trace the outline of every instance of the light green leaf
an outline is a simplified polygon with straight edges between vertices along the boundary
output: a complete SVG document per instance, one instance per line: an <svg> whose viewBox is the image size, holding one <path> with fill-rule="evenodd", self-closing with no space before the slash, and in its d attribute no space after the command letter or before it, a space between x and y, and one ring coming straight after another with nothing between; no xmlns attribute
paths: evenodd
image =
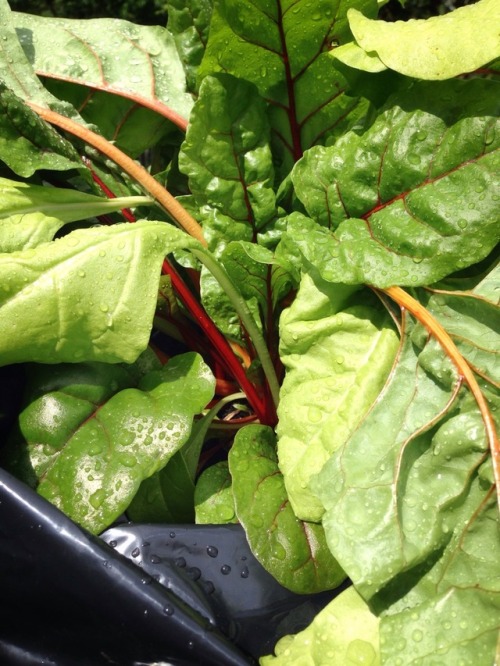
<svg viewBox="0 0 500 666"><path fill-rule="evenodd" d="M340 584L346 576L332 556L327 546L321 525L301 521L295 515L288 499L282 476L279 471L275 448L275 436L270 427L251 425L243 428L238 432L228 458L237 517L245 529L252 552L264 567L284 586L297 593L311 593L333 588Z"/></svg>
<svg viewBox="0 0 500 666"><path fill-rule="evenodd" d="M489 452L481 416L469 394L461 387L460 379L437 343L430 341L425 330L409 339L411 324L406 316L403 321L404 334L396 365L387 384L373 408L353 435L331 458L311 485L327 509L323 521L330 548L364 597L371 598L399 573L408 572L446 547L455 528L467 514L467 495L470 481Z"/></svg>
<svg viewBox="0 0 500 666"><path fill-rule="evenodd" d="M355 43L351 42L342 46L337 47L331 51L331 55L343 63L351 67L371 73L377 73L388 69L376 54L365 52L362 48Z"/></svg>
<svg viewBox="0 0 500 666"><path fill-rule="evenodd" d="M235 512L234 500L228 464L225 460L208 467L200 476L196 484L194 499L195 504L196 524L218 524L237 523L238 521Z"/></svg>
<svg viewBox="0 0 500 666"><path fill-rule="evenodd" d="M0 255L0 314L2 325L0 332L0 365L29 360L52 363L90 360L133 362L148 344L156 302L161 263L165 255L173 250L198 245L192 238L168 224L156 222L140 222L134 225L126 224L77 230L54 242L44 244L34 249Z"/></svg>
<svg viewBox="0 0 500 666"><path fill-rule="evenodd" d="M261 666L288 666L292 664L303 666L353 666L365 664L367 666L379 666L381 662L379 653L378 638L379 620L370 610L355 588L351 586L340 594L323 609L306 629L293 636L287 636L279 640L275 647L275 656L262 657L259 662Z"/></svg>
<svg viewBox="0 0 500 666"><path fill-rule="evenodd" d="M500 592L469 588L451 588L444 593L427 601L416 609L409 609L400 613L383 618L380 626L381 650L384 666L398 666L403 658L404 665L413 666L426 663L463 664L467 666L489 666L496 662L498 633L500 625Z"/></svg>
<svg viewBox="0 0 500 666"><path fill-rule="evenodd" d="M189 436L194 415L201 412L213 394L213 376L198 354L189 353L172 358L161 370L153 370L140 380L138 389L126 388L96 404L90 399L93 388L66 383L27 406L20 419L20 430L29 448L52 449L54 455L38 473L39 479L38 492L57 506L78 523L95 533L102 531L126 509L142 481L162 468L173 454L182 446Z"/></svg>
<svg viewBox="0 0 500 666"><path fill-rule="evenodd" d="M424 20L416 20L389 22L368 19L354 8L348 11L349 25L359 46L370 56L375 55L388 67L402 74L419 79L436 80L449 78L473 71L492 61L500 56L500 39L498 28L500 21L500 7L497 0L481 0L466 7L461 7L450 13Z"/></svg>
<svg viewBox="0 0 500 666"><path fill-rule="evenodd" d="M280 322L280 356L286 370L286 374L280 395L278 434L278 453L280 469L283 474L289 499L297 516L303 520L320 521L324 508L310 488L310 479L320 471L333 452L345 442L361 422L379 394L391 369L398 347L398 337L389 316L381 309L378 301L365 292L360 293L356 288L329 283L305 274L302 279L299 291L291 307L283 312Z"/></svg>
<svg viewBox="0 0 500 666"><path fill-rule="evenodd" d="M379 286L428 284L485 258L496 245L500 237L498 221L498 198L495 192L495 175L500 166L497 148L500 142L498 129L499 87L495 81L456 81L416 84L407 92L392 98L370 128L362 135L347 135L331 148L316 147L311 149L295 167L292 175L295 191L313 222L296 213L290 219L282 254L301 254L321 272L322 277L332 282L367 283Z"/></svg>
<svg viewBox="0 0 500 666"><path fill-rule="evenodd" d="M148 197L124 197L108 199L68 189L34 185L0 178L0 252L4 253L33 248L52 239L58 230L67 223L116 211L121 209L152 203Z"/></svg>

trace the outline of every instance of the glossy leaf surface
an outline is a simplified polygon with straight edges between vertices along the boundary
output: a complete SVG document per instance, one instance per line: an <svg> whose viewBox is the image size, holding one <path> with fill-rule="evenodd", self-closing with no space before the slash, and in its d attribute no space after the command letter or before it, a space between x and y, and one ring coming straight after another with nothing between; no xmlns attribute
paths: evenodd
<svg viewBox="0 0 500 666"><path fill-rule="evenodd" d="M315 2L313 9L310 3L303 0L292 2L279 1L272 5L262 0L256 2L221 0L215 4L208 44L199 72L200 78L218 71L224 71L254 83L262 96L270 105L270 115L275 148L281 164L280 172L287 173L295 160L299 159L305 149L316 143L322 143L340 135L366 112L366 104L344 95L348 83L333 66L327 52L332 42L343 43L351 40L346 14L348 7L354 5L343 0ZM369 0L355 0L354 6L371 16L376 16L377 2Z"/></svg>
<svg viewBox="0 0 500 666"><path fill-rule="evenodd" d="M427 284L486 257L498 241L498 198L492 181L499 165L497 147L500 137L496 129L498 110L497 83L476 80L414 85L410 92L392 99L387 108L363 135L348 135L332 148L315 147L296 165L292 177L297 194L314 222L295 215L290 221L287 236L288 247L295 245L303 256L320 270L323 277L331 282L367 283L379 286ZM444 111L441 102L443 97L450 102Z"/></svg>
<svg viewBox="0 0 500 666"><path fill-rule="evenodd" d="M196 524L219 524L234 523L238 522L235 512L234 500L232 488L232 483L227 461L222 461L207 468L200 476L196 484L195 494L194 498L195 502Z"/></svg>
<svg viewBox="0 0 500 666"><path fill-rule="evenodd" d="M321 525L301 521L295 515L288 499L282 475L279 470L275 449L275 435L269 427L250 425L239 431L229 455L229 465L237 517L244 527L253 553L261 563L282 585L295 592L316 592L337 587L346 576L329 552Z"/></svg>
<svg viewBox="0 0 500 666"><path fill-rule="evenodd" d="M196 89L196 78L198 67L202 60L208 37L212 7L212 0L168 0L167 4L168 12L168 29L173 36L186 73L188 90L193 93Z"/></svg>
<svg viewBox="0 0 500 666"><path fill-rule="evenodd" d="M137 490L141 481L161 469L188 438L194 415L200 412L213 395L214 382L210 371L199 356L191 353L176 357L160 370L152 370L141 379L137 388L127 388L110 395L105 392L102 401L96 404L94 400L95 387L68 383L44 395L29 405L22 416L20 428L29 448L53 449L54 456L38 472L39 480L38 491L80 524L95 533L102 531L126 509Z"/></svg>
<svg viewBox="0 0 500 666"><path fill-rule="evenodd" d="M147 346L152 325L161 266L165 253L197 243L190 237L167 224L155 222L143 222L132 225L127 224L78 230L50 244L44 244L34 249L0 255L0 313L3 324L0 334L0 364L5 364L29 360L43 362L78 362L89 360L133 362Z"/></svg>
<svg viewBox="0 0 500 666"><path fill-rule="evenodd" d="M381 309L378 301L352 287L326 283L305 274L296 298L290 308L280 318L280 356L286 370L286 374L280 396L278 432L278 458L290 501L297 516L305 520L320 521L324 508L310 488L310 479L320 471L335 450L339 448L356 429L379 394L390 372L398 347L398 338L388 315Z"/></svg>

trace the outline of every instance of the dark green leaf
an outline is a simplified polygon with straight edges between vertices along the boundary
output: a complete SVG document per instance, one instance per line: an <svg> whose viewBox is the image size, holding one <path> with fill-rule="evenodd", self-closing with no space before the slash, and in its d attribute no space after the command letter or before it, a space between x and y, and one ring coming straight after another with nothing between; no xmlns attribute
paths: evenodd
<svg viewBox="0 0 500 666"><path fill-rule="evenodd" d="M271 5L264 0L232 2L228 0L220 0L215 3L207 49L199 71L200 77L222 71L232 74L255 84L261 96L269 102L273 137L281 172L285 175L304 150L317 143L333 141L361 118L366 111L367 104L346 96L347 81L335 68L328 53L332 43L344 43L352 40L346 17L348 6L355 6L369 16L376 16L378 3L374 0L337 1L320 0L313 5L307 0L299 0L290 4L281 0Z"/></svg>
<svg viewBox="0 0 500 666"><path fill-rule="evenodd" d="M245 529L252 552L265 568L284 586L298 593L315 592L336 587L345 578L345 574L329 552L321 525L301 521L295 515L288 499L283 478L279 469L275 448L276 444L274 434L270 428L257 425L249 425L239 431L229 454L229 466L237 516Z"/></svg>
<svg viewBox="0 0 500 666"><path fill-rule="evenodd" d="M197 70L202 59L207 41L212 11L212 0L168 0L167 4L168 12L168 29L172 33L186 73L188 89L191 93L196 91L196 80Z"/></svg>

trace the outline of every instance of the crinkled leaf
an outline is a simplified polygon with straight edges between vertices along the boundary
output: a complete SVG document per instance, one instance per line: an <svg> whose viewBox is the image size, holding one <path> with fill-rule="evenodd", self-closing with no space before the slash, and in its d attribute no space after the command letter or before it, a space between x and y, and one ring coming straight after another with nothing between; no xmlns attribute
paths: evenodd
<svg viewBox="0 0 500 666"><path fill-rule="evenodd" d="M423 20L415 20L391 22L370 20L354 8L348 11L349 25L359 46L369 55L377 55L384 65L402 74L419 79L437 80L450 78L465 73L471 72L500 57L500 41L498 33L498 25L500 21L500 7L496 0L481 0L466 7L461 7L450 13Z"/></svg>
<svg viewBox="0 0 500 666"><path fill-rule="evenodd" d="M377 55L372 53L368 53L355 43L352 42L333 49L331 53L334 57L343 63L351 67L371 73L376 73L387 70L387 68Z"/></svg>
<svg viewBox="0 0 500 666"><path fill-rule="evenodd" d="M196 241L170 225L156 222L140 222L134 225L126 224L77 230L56 241L32 249L0 255L0 365L23 361L54 362L93 360L133 362L146 347L149 339L156 302L161 263L166 254L178 248L196 245Z"/></svg>
<svg viewBox="0 0 500 666"><path fill-rule="evenodd" d="M278 453L280 469L284 476L288 497L297 516L305 520L320 521L324 508L310 488L310 478L320 471L333 452L345 442L361 422L382 388L391 369L398 347L398 337L390 319L373 296L352 287L328 283L305 274L296 298L290 308L283 312L280 321L280 356L287 373L280 394L278 433Z"/></svg>
<svg viewBox="0 0 500 666"><path fill-rule="evenodd" d="M165 117L184 125L189 115L193 100L185 91L185 76L172 35L165 29L158 26L141 26L118 19L90 19L81 20L41 17L14 12L14 19L20 43L38 75L65 82L54 87L54 92L60 97L69 99L76 104L86 120L96 124L106 136L135 155L157 142L172 127ZM75 89L69 84L78 84L81 89ZM102 92L114 94L102 97ZM141 106L156 112L145 111Z"/></svg>
<svg viewBox="0 0 500 666"><path fill-rule="evenodd" d="M498 357L500 346L500 311L498 303L498 294L491 293L492 300L482 295L481 290L498 290L500 274L500 264L479 284L479 294L476 289L469 291L450 291L437 289L426 305L430 313L445 326L459 350L476 372L498 386L500 382L500 367L498 361Z"/></svg>
<svg viewBox="0 0 500 666"><path fill-rule="evenodd" d="M487 666L496 662L498 633L500 625L500 592L469 588L452 588L446 592L426 602L416 609L410 609L383 619L380 628L382 649L383 666L398 666L402 660L409 666L425 663L466 664L471 666L482 665Z"/></svg>
<svg viewBox="0 0 500 666"><path fill-rule="evenodd" d="M0 78L0 159L14 172L19 176L30 177L39 169L63 170L81 168L82 164L79 156L70 143L47 124L4 84Z"/></svg>
<svg viewBox="0 0 500 666"><path fill-rule="evenodd" d="M196 92L196 79L197 71L202 59L207 41L212 11L212 0L168 0L167 4L168 14L168 29L173 36L186 73L188 91Z"/></svg>
<svg viewBox="0 0 500 666"><path fill-rule="evenodd" d="M408 334L412 324L405 317L401 347L393 372L373 408L349 440L335 453L311 485L326 508L323 523L330 548L364 597L369 598L390 582L397 573L407 572L444 548L450 540L456 522L460 523L470 481L489 451L481 417L469 395L459 393L460 379L437 343L429 340L425 331L418 331L410 341Z"/></svg>
<svg viewBox="0 0 500 666"><path fill-rule="evenodd" d="M315 147L295 166L292 177L296 192L313 221L295 214L289 224L286 244L293 246L330 281L350 283L370 283L378 286L427 284L486 257L499 241L498 197L495 193L495 174L499 169L498 88L496 82L479 80L415 84L409 92L392 99L367 132L360 136L348 135L332 148Z"/></svg>
<svg viewBox="0 0 500 666"><path fill-rule="evenodd" d="M465 504L467 509L462 514L463 518L456 521L456 528L445 550L421 565L419 571L406 574L397 576L378 601L390 610L381 621L381 640L384 663L395 664L403 654L409 663L431 654L441 654L454 663L493 663L500 615L498 564L499 552L498 529L498 511L491 470L491 461L487 460L479 470L477 477L473 479Z"/></svg>
<svg viewBox="0 0 500 666"><path fill-rule="evenodd" d="M288 666L293 663L303 666L354 666L360 664L379 666L380 660L378 640L379 620L370 610L355 588L351 586L340 594L323 609L306 629L293 636L286 636L278 641L275 647L275 656L267 656L260 659L261 666Z"/></svg>
<svg viewBox="0 0 500 666"><path fill-rule="evenodd" d="M34 185L0 178L0 252L9 252L32 248L44 242L52 240L57 231L66 223L104 214L125 208L150 203L150 199L143 197L135 197L108 199L73 190Z"/></svg>
<svg viewBox="0 0 500 666"><path fill-rule="evenodd" d="M196 484L194 499L195 499L196 524L216 524L237 523L238 521L235 512L234 500L228 464L225 460L208 467L200 476Z"/></svg>
<svg viewBox="0 0 500 666"><path fill-rule="evenodd" d="M320 0L311 7L310 1L300 0L291 3L280 0L272 5L262 0L257 2L221 0L215 3L208 44L199 72L201 77L221 70L256 84L261 96L269 102L274 142L282 173L286 174L305 149L316 143L334 140L360 119L366 111L366 102L344 95L348 82L334 67L327 51L332 43L344 43L352 40L346 16L348 6L354 6L371 16L377 14L377 2L370 0L335 1Z"/></svg>
<svg viewBox="0 0 500 666"><path fill-rule="evenodd" d="M274 172L269 143L269 130L264 101L260 98L254 86L248 83L226 75L206 77L201 86L198 100L193 110L186 136L179 158L180 169L189 176L190 189L200 207L215 208L231 224L231 237L255 242L258 234L276 216L276 203L273 188ZM224 230L210 225L208 220L203 227L214 248L225 240Z"/></svg>
<svg viewBox="0 0 500 666"><path fill-rule="evenodd" d="M252 552L265 568L284 586L295 592L310 593L336 587L346 576L332 556L327 546L321 525L301 521L295 515L288 499L283 478L279 470L275 447L275 435L269 427L250 424L238 432L228 457L237 516L245 529Z"/></svg>
<svg viewBox="0 0 500 666"><path fill-rule="evenodd" d="M22 415L20 429L29 446L52 448L56 454L39 477L38 492L48 499L76 521L96 534L106 527L126 509L142 480L161 469L188 438L194 415L200 412L213 395L213 378L209 369L198 355L189 353L172 358L161 370L153 370L141 379L138 388L125 388L97 405L89 396L95 389L91 386L90 391L83 385L65 385L62 390L49 393L27 407L27 412Z"/></svg>

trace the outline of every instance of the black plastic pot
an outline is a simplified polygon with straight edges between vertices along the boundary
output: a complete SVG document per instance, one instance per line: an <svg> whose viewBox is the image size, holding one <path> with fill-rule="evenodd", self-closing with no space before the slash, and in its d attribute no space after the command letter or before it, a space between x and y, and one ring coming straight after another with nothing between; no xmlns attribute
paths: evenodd
<svg viewBox="0 0 500 666"><path fill-rule="evenodd" d="M119 524L108 530L99 538L88 533L25 485L0 469L0 665L5 666L97 666L114 663L122 666L204 664L240 666L257 663L259 656L272 652L276 639L303 629L335 593L306 596L293 594L278 584L252 556L241 526L171 526Z"/></svg>

